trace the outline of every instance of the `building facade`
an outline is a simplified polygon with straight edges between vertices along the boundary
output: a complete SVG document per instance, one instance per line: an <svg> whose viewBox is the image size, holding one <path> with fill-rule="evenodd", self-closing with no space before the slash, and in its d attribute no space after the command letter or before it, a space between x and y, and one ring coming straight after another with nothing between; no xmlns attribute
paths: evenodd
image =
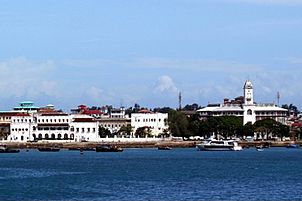
<svg viewBox="0 0 302 201"><path fill-rule="evenodd" d="M286 124L288 110L279 107L272 103L266 104L258 104L254 102L254 94L252 82L249 80L247 80L244 85L243 90L243 97L231 102L226 99L223 104L210 104L206 107L198 110L198 113L202 119L207 118L213 116L237 116L242 118L244 124L250 123L253 124L259 120L270 118L275 120L281 123Z"/></svg>
<svg viewBox="0 0 302 201"><path fill-rule="evenodd" d="M132 113L131 116L131 125L133 128L133 133L135 133L136 132L138 128L145 128L150 130L152 136L159 136L159 135L164 133L167 132L168 128L168 114L166 113L153 113L149 111L145 110L144 110L137 113Z"/></svg>

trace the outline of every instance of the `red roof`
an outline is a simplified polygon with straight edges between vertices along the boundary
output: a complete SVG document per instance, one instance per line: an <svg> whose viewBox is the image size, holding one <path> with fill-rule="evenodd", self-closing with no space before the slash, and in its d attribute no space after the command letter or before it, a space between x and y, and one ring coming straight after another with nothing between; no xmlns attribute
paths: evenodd
<svg viewBox="0 0 302 201"><path fill-rule="evenodd" d="M83 109L88 107L84 105L79 105L78 108Z"/></svg>
<svg viewBox="0 0 302 201"><path fill-rule="evenodd" d="M74 118L73 122L94 122L96 121L92 118Z"/></svg>
<svg viewBox="0 0 302 201"><path fill-rule="evenodd" d="M42 123L40 124L39 122L38 127L40 126L43 127L53 127L53 126L57 127L61 126L59 127L67 127L70 125L67 123Z"/></svg>
<svg viewBox="0 0 302 201"><path fill-rule="evenodd" d="M81 113L84 114L93 115L94 114L99 115L103 113L99 110L85 110Z"/></svg>
<svg viewBox="0 0 302 201"><path fill-rule="evenodd" d="M296 122L291 125L293 127L302 127L302 122Z"/></svg>
<svg viewBox="0 0 302 201"><path fill-rule="evenodd" d="M151 111L146 109L143 109L137 112L141 113L153 113Z"/></svg>
<svg viewBox="0 0 302 201"><path fill-rule="evenodd" d="M30 114L26 113L18 113L13 116L30 116Z"/></svg>

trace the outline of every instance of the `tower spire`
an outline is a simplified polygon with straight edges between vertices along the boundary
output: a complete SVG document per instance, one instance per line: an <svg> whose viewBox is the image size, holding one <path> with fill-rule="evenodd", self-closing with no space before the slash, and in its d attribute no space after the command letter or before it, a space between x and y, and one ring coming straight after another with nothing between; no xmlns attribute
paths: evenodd
<svg viewBox="0 0 302 201"><path fill-rule="evenodd" d="M182 108L182 104L181 106L182 102L182 96L180 91L179 93L179 97L178 95L179 103L179 112Z"/></svg>

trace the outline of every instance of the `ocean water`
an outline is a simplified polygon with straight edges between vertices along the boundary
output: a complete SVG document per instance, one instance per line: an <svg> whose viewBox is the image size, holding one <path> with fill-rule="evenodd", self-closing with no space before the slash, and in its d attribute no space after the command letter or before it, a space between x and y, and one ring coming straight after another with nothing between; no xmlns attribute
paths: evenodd
<svg viewBox="0 0 302 201"><path fill-rule="evenodd" d="M77 151L70 151L64 150L54 153L39 152L34 150L28 152L22 151L17 154L0 154L0 200L37 200L50 200L63 201L68 200L81 201L96 200L103 201L117 200L142 201L165 200L169 201L182 200L188 201L217 200L257 200L261 201L290 200L302 200L302 149L271 148L259 153L254 149L250 149L239 152L204 152L193 149L174 149L170 151L160 151L156 149L126 149L121 153L106 153L86 152L82 155Z"/></svg>

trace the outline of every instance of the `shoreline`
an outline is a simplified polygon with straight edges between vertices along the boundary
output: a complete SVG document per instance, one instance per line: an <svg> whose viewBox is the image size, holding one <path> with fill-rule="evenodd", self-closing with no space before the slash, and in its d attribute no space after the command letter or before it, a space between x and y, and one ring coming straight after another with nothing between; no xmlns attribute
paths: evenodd
<svg viewBox="0 0 302 201"><path fill-rule="evenodd" d="M66 142L62 143L56 142L28 142L24 143L14 142L0 142L0 145L4 145L11 148L28 149L35 149L43 147L55 147L64 149L73 148L94 148L103 145L114 145L118 146L122 148L156 148L162 146L167 146L173 148L193 148L202 141L163 141L161 142ZM268 145L271 147L285 147L290 144L295 144L302 145L302 141L286 141L282 142L270 141L254 141L252 142L242 141L237 142L244 148L254 147L262 145L263 146Z"/></svg>

